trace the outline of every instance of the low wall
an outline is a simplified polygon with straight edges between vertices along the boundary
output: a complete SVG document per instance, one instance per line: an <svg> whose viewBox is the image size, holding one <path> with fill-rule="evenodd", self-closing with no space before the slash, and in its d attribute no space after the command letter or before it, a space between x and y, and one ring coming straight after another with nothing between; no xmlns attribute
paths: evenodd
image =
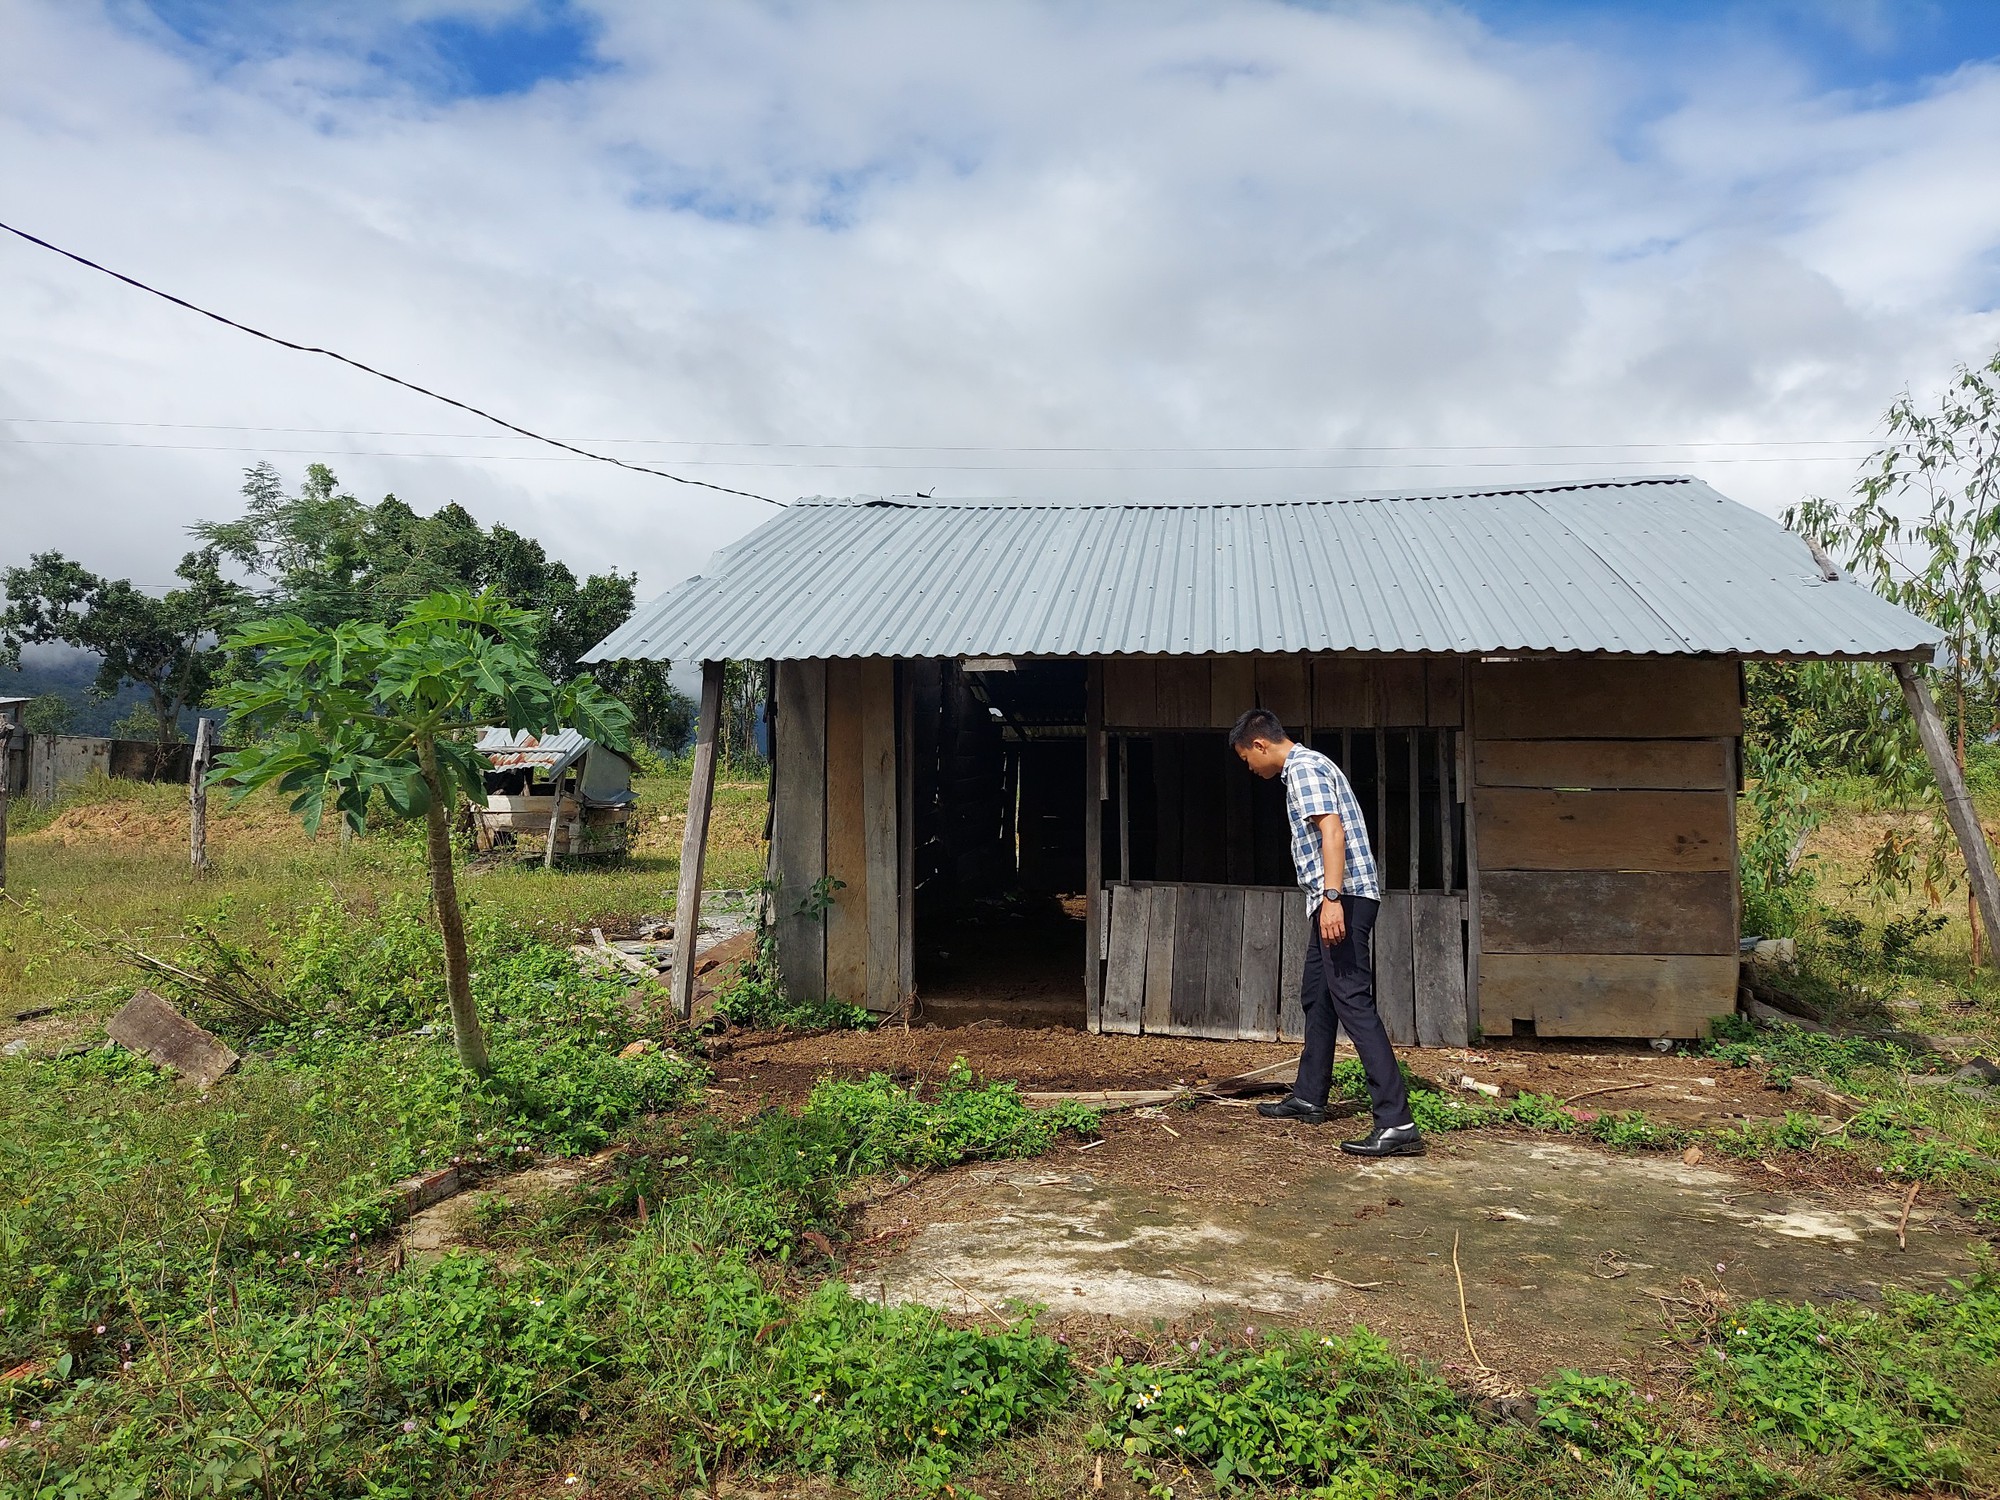
<svg viewBox="0 0 2000 1500"><path fill-rule="evenodd" d="M160 747L153 741L70 735L14 735L8 752L7 787L13 793L41 803L50 802L63 791L83 783L94 772L126 780L186 783L190 774L193 746L187 742Z"/></svg>

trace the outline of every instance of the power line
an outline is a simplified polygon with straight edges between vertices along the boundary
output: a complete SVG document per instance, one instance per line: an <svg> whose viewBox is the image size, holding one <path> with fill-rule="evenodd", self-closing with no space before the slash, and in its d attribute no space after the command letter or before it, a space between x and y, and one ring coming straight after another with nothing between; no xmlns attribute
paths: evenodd
<svg viewBox="0 0 2000 1500"><path fill-rule="evenodd" d="M672 473L592 451L532 431L479 408L375 368L332 350L293 342L244 324L109 268L2 221L0 228L23 240L180 307L257 338L297 352L320 355L474 415L528 439L544 443L584 458L663 478L682 484L753 499L782 508L784 503L762 495Z"/></svg>
<svg viewBox="0 0 2000 1500"><path fill-rule="evenodd" d="M1222 464L1162 463L1087 464L919 463L729 459L680 461L680 467L937 472L964 471L1031 473L1103 472L1265 472L1405 469L1416 470L1594 468L1640 465L1655 469L1673 455L1655 455L1641 458L1441 461L1387 460L1377 462ZM0 444L310 456L324 458L373 457L488 462L567 462L573 458L524 454L433 453L392 450L339 450L222 444L175 444L84 439L0 438ZM1691 458L1702 464L1854 463L1860 454L1820 454L1816 455L1747 455Z"/></svg>
<svg viewBox="0 0 2000 1500"><path fill-rule="evenodd" d="M758 440L745 441L655 437L577 437L568 441L608 444L657 445L738 449L861 452L952 452L1054 454L1087 453L1175 453L1508 452L1839 447L1865 446L1874 449L1902 445L1877 438L1817 439L1698 440L1657 442L1435 444L1149 445L1063 445L840 443ZM112 419L64 419L33 417L0 417L0 423L19 425L80 425L171 430L301 434L357 437L478 438L489 434L395 430L128 421Z"/></svg>

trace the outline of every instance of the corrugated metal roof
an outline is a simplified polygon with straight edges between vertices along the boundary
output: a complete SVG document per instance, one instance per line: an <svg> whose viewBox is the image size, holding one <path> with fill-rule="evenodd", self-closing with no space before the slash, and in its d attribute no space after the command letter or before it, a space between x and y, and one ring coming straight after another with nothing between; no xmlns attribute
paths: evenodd
<svg viewBox="0 0 2000 1500"><path fill-rule="evenodd" d="M1314 651L1889 656L1929 650L1940 632L1852 581L1827 581L1799 537L1691 477L1664 476L1494 489L1381 493L1334 499L1235 503L966 501L907 499L804 500L716 556L710 573L669 590L595 648L587 659L696 660L886 656L1187 654Z"/></svg>
<svg viewBox="0 0 2000 1500"><path fill-rule="evenodd" d="M475 748L485 754L495 769L529 767L552 774L564 769L592 747L592 742L575 729L563 728L553 735L539 738L525 731L517 733L503 727L489 727L482 730Z"/></svg>

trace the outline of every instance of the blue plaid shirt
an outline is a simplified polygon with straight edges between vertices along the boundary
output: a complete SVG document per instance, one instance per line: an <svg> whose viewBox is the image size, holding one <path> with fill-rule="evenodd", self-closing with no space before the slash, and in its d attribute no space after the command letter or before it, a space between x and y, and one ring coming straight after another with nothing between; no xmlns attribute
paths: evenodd
<svg viewBox="0 0 2000 1500"><path fill-rule="evenodd" d="M1331 814L1339 816L1344 836L1344 872L1339 888L1343 894L1379 900L1381 895L1378 871L1359 804L1344 772L1328 757L1302 745L1295 745L1286 758L1281 774L1285 790L1295 868L1299 884L1307 896L1309 910L1316 909L1326 890L1321 831L1313 820Z"/></svg>

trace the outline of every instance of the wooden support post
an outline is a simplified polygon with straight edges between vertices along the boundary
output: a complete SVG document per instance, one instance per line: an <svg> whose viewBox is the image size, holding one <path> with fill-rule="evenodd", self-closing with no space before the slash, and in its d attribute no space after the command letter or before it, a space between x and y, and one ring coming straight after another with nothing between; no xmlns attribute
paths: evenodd
<svg viewBox="0 0 2000 1500"><path fill-rule="evenodd" d="M552 807L548 826L542 863L544 870L553 870L556 842L562 803L562 784L564 772L557 772L552 778Z"/></svg>
<svg viewBox="0 0 2000 1500"><path fill-rule="evenodd" d="M682 844L679 882L675 913L675 943L671 982L671 998L675 1016L684 1021L691 1017L705 850L715 776L715 762L725 663L707 660L703 665L702 691L687 813Z"/></svg>
<svg viewBox="0 0 2000 1500"><path fill-rule="evenodd" d="M15 727L11 718L0 716L0 890L4 890L6 885L7 825L10 797L10 750Z"/></svg>
<svg viewBox="0 0 2000 1500"><path fill-rule="evenodd" d="M1104 892L1102 888L1103 804L1107 794L1104 754L1103 663L1093 660L1087 667L1086 734L1085 738L1086 780L1085 833L1086 934L1085 988L1087 1028L1094 1033L1102 1030L1101 1002L1102 948L1109 913L1104 910Z"/></svg>
<svg viewBox="0 0 2000 1500"><path fill-rule="evenodd" d="M2000 887L1990 851L1946 731L1925 683L1912 663L1900 660L1893 666L1944 799L1947 815L1967 863L1968 879L1989 933L2000 933ZM1990 945L1989 962L2000 967L2000 943Z"/></svg>
<svg viewBox="0 0 2000 1500"><path fill-rule="evenodd" d="M214 724L206 717L198 719L189 776L190 816L190 860L192 870L197 874L205 873L211 868L206 849L207 778L212 767L214 752Z"/></svg>

